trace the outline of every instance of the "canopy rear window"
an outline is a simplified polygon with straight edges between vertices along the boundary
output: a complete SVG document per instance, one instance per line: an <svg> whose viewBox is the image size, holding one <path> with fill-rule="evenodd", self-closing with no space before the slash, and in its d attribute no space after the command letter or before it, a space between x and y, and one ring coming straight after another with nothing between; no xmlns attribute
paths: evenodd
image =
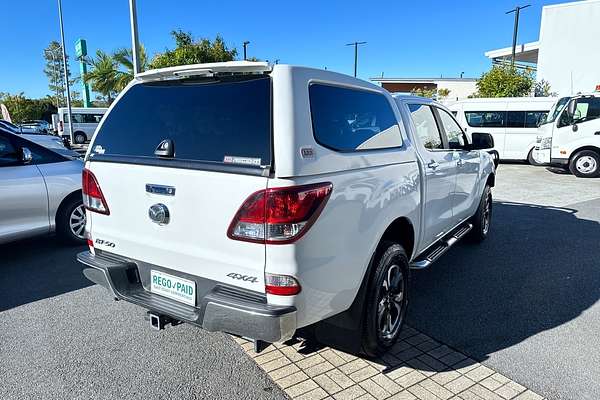
<svg viewBox="0 0 600 400"><path fill-rule="evenodd" d="M180 80L143 83L133 86L118 102L107 116L92 146L93 153L100 155L158 158L155 154L156 147L163 141L169 139L174 143L176 160L223 163L241 166L263 167L271 165L271 86L269 77L232 77L224 79Z"/></svg>

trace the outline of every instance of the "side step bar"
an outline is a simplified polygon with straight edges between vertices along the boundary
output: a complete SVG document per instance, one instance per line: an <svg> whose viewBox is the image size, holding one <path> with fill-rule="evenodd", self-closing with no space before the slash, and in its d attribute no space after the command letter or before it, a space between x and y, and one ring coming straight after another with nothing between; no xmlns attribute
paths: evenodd
<svg viewBox="0 0 600 400"><path fill-rule="evenodd" d="M428 267L432 264L447 251L470 231L474 226L470 223L465 223L443 238L435 245L430 248L425 254L420 256L410 264L410 269L423 269Z"/></svg>

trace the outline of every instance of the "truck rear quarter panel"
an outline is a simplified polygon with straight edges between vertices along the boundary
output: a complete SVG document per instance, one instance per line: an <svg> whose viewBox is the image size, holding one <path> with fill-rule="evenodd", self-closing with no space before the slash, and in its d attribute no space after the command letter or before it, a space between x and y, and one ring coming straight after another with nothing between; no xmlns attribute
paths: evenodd
<svg viewBox="0 0 600 400"><path fill-rule="evenodd" d="M302 287L301 293L293 297L267 295L270 304L296 305L298 326L306 326L348 309L354 300L378 244L387 227L397 218L406 217L412 222L418 238L421 191L420 175L413 146L408 139L401 115L390 95L381 88L337 73L287 66L275 66L273 73L273 110L275 177L269 180L269 188L331 181L333 187L331 197L315 223L305 235L292 245L266 245L266 272L296 276ZM403 142L402 148L340 153L319 145L313 136L308 87L314 82L375 91L386 96L397 117ZM301 148L311 148L310 157L302 157Z"/></svg>

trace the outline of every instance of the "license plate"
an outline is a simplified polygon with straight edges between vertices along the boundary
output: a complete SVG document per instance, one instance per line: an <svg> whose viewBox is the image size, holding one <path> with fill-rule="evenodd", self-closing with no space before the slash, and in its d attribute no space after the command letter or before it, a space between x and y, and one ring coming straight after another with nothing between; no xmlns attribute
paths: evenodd
<svg viewBox="0 0 600 400"><path fill-rule="evenodd" d="M158 271L151 270L151 292L194 306L196 305L195 282Z"/></svg>

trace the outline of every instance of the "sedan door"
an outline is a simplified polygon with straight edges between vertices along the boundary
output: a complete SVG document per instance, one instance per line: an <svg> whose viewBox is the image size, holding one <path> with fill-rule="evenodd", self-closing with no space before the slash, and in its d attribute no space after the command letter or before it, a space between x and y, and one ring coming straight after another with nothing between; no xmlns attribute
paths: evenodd
<svg viewBox="0 0 600 400"><path fill-rule="evenodd" d="M479 201L478 185L480 165L480 155L479 151L469 151L464 149L466 137L456 120L446 111L440 108L436 108L437 112L443 132L447 139L447 148L453 151L453 158L456 165L456 184L454 192L452 196L453 220L453 225L456 225L473 215L478 205Z"/></svg>
<svg viewBox="0 0 600 400"><path fill-rule="evenodd" d="M418 141L420 142L417 147L424 164L425 179L424 188L425 193L424 204L423 238L421 243L425 244L421 250L435 242L446 233L451 227L453 219L452 206L452 196L455 190L456 180L456 162L454 158L454 152L445 148L444 142L431 106L424 104L408 104Z"/></svg>
<svg viewBox="0 0 600 400"><path fill-rule="evenodd" d="M16 146L10 138L10 134L0 132L0 243L40 233L49 232L48 207L48 201L46 188L44 180L37 166L24 164L20 156L22 150Z"/></svg>

